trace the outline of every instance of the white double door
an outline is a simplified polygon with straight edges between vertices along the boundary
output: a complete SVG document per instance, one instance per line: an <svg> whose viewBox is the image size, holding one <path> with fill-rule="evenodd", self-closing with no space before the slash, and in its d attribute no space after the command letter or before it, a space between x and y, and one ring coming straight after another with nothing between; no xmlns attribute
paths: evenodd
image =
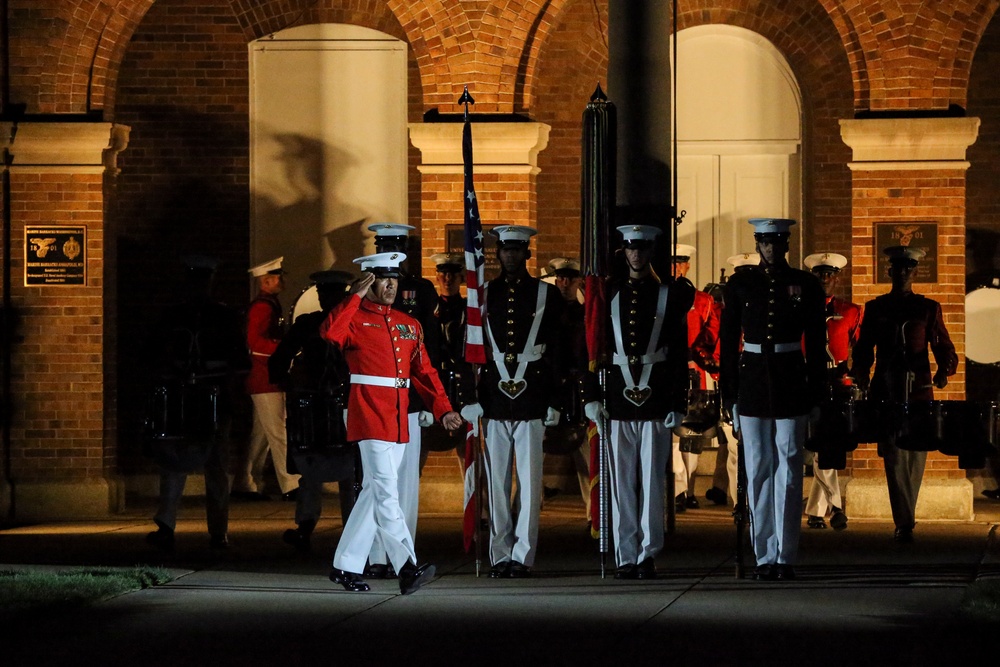
<svg viewBox="0 0 1000 667"><path fill-rule="evenodd" d="M699 152L696 146L679 153L677 168L679 209L687 212L678 230L678 242L694 246L696 251L688 277L700 290L710 283L719 283L720 269L725 268L727 277L733 269L726 261L731 255L754 251L753 228L746 222L752 217L789 217L798 219L800 210L799 161L797 146L777 146L770 145L742 145L743 153ZM795 228L789 262L797 266L802 229Z"/></svg>

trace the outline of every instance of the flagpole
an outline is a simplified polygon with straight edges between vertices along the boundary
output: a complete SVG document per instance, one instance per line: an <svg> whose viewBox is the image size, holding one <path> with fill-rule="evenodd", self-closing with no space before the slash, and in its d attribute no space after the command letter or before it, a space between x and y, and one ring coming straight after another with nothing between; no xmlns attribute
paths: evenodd
<svg viewBox="0 0 1000 667"><path fill-rule="evenodd" d="M484 263L481 222L472 178L473 166L469 105L475 103L466 85L457 103L464 105L463 150L463 209L467 298L465 361L472 366L474 386L478 389L480 365L485 362L485 352L482 333L486 317L484 291ZM472 447L472 481L473 524L470 534L467 516L463 528L465 539L475 541L475 555L476 577L480 577L482 566L482 547L484 539L482 528L482 482L483 476L482 443L484 436L481 419L476 429L477 438L467 440L466 460ZM469 498L465 498L467 515Z"/></svg>

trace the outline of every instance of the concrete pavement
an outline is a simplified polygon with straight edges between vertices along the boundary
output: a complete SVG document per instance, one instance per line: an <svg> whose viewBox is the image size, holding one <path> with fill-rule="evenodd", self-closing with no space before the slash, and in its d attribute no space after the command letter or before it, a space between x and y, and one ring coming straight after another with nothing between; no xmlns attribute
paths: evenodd
<svg viewBox="0 0 1000 667"><path fill-rule="evenodd" d="M476 578L473 558L462 553L459 516L421 516L417 547L419 559L437 563L439 577L415 595L399 596L397 581L374 581L370 593L348 593L325 579L341 525L333 518L320 522L310 555L299 555L281 541L282 530L293 525L291 502L233 503L229 551L220 555L209 550L203 510L196 499L185 499L175 552L167 558L144 543L153 508L140 507L106 521L33 525L0 529L0 568L54 565L164 565L177 575L170 584L121 596L57 618L13 619L0 628L0 659L4 665L57 665L100 657L101 665L309 665L492 664L809 665L929 665L975 657L993 645L993 629L969 623L958 611L969 584L1000 572L1000 553L990 530L1000 522L1000 504L980 499L973 523L918 523L914 545L896 545L888 522L852 520L846 532L803 530L797 581L765 583L735 578L733 525L728 510L712 507L683 513L658 560L659 580L622 582L600 577L596 543L588 536L579 499L559 496L544 508L535 577L523 580ZM337 505L331 497L324 505L332 512Z"/></svg>

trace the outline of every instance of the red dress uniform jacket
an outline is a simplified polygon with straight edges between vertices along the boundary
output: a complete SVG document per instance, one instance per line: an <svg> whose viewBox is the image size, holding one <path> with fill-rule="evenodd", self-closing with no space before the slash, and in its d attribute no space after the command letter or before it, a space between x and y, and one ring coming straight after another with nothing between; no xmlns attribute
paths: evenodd
<svg viewBox="0 0 1000 667"><path fill-rule="evenodd" d="M859 338L862 318L862 310L859 305L833 297L826 297L826 313L828 344L828 366L832 363L832 367L836 369L836 375L846 380L847 364L852 349Z"/></svg>
<svg viewBox="0 0 1000 667"><path fill-rule="evenodd" d="M276 349L282 336L281 321L281 307L276 295L259 293L251 303L247 312L246 341L251 357L251 366L246 382L246 390L250 394L281 392L281 387L269 381L268 360Z"/></svg>
<svg viewBox="0 0 1000 667"><path fill-rule="evenodd" d="M703 291L696 290L694 294L694 303L687 316L688 342L692 364L691 368L699 371L700 381L699 389L707 389L706 372L717 372L718 366L720 319L721 310L712 297Z"/></svg>
<svg viewBox="0 0 1000 667"><path fill-rule="evenodd" d="M959 357L945 327L940 303L918 294L894 294L890 292L867 302L858 342L854 347L852 372L861 386L866 388L873 362L875 366L870 382L870 398L897 401L920 401L933 400L932 376L928 351L933 353L939 370L947 376L955 375ZM912 382L907 382L908 374L912 374Z"/></svg>
<svg viewBox="0 0 1000 667"><path fill-rule="evenodd" d="M452 408L437 374L428 357L420 324L417 320L388 306L352 295L332 310L320 328L320 334L325 339L340 346L352 375L365 375L409 380L435 418L439 419ZM374 439L398 443L409 442L408 419L409 389L352 383L348 400L347 441Z"/></svg>

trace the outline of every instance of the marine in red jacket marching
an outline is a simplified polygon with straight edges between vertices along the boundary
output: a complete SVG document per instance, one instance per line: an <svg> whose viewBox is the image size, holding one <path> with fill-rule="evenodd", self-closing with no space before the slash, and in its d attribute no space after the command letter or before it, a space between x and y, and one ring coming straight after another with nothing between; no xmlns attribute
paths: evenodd
<svg viewBox="0 0 1000 667"><path fill-rule="evenodd" d="M399 574L400 590L404 594L413 592L434 575L434 566L417 564L412 538L399 504L397 472L409 438L408 419L409 387L413 386L432 413L450 431L462 426L462 418L453 411L424 345L422 327L417 320L392 308L398 285L399 266L406 254L391 252L356 259L365 274L351 286L351 296L331 311L320 331L323 338L340 346L351 373L347 420L347 440L358 440L364 475L362 490L345 527L334 558L330 579L350 591L370 590L361 577L377 532L381 537L390 562Z"/></svg>
<svg viewBox="0 0 1000 667"><path fill-rule="evenodd" d="M285 399L283 389L269 381L268 360L277 348L283 333L282 311L278 296L284 287L283 257L252 267L249 272L256 282L258 293L248 308L246 326L246 343L251 356L251 368L245 385L253 403L253 424L245 463L239 469L233 484L233 496L237 498L264 499L262 477L267 455L270 452L283 499L294 500L297 492L299 476L288 473L286 462Z"/></svg>
<svg viewBox="0 0 1000 667"><path fill-rule="evenodd" d="M818 253L807 256L803 261L804 265L818 278L825 293L827 334L826 363L832 387L850 386L851 380L847 375L850 353L860 334L862 311L861 307L834 295L840 272L849 263L845 256L835 253ZM813 469L813 484L806 504L807 524L811 529L826 529L825 514L831 513L830 524L836 531L847 528L847 517L844 511L838 476L836 468L822 468L823 455L819 454Z"/></svg>

